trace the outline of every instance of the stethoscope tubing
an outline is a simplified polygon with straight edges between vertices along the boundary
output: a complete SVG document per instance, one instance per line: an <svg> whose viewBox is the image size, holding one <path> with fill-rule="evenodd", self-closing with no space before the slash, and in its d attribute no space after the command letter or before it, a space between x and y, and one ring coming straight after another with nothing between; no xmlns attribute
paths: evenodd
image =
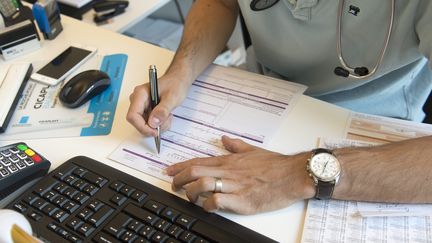
<svg viewBox="0 0 432 243"><path fill-rule="evenodd" d="M350 67L346 62L343 57L342 49L341 44L341 31L342 33L341 27L342 17L344 4L344 0L339 0L338 12L337 21L337 42L336 49L339 61L343 68L349 71L349 78L358 79L365 79L369 78L374 75L382 63L391 37L394 19L395 7L395 0L391 0L391 12L388 23L389 22L386 36L385 41L383 47L380 52L379 58L376 63L372 70L367 74L362 76L354 74L354 68Z"/></svg>

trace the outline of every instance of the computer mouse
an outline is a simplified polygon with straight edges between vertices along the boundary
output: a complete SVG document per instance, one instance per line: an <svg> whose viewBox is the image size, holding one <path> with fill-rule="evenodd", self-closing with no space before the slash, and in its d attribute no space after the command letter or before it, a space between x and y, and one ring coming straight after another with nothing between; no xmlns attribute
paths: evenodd
<svg viewBox="0 0 432 243"><path fill-rule="evenodd" d="M59 95L59 98L63 105L70 108L75 108L81 106L93 97L99 94L107 88L108 88L111 82L110 78L105 72L98 70L88 70L78 74L69 80L62 88Z"/></svg>

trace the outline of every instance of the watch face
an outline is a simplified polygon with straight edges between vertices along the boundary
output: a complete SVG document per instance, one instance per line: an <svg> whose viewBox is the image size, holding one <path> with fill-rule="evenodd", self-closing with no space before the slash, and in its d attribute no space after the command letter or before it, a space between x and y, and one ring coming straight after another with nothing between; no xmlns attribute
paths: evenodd
<svg viewBox="0 0 432 243"><path fill-rule="evenodd" d="M336 157L331 154L325 153L320 153L315 155L310 159L309 163L309 167L312 173L321 180L324 181L331 181L336 179L340 172L340 166L339 162L336 158Z"/></svg>

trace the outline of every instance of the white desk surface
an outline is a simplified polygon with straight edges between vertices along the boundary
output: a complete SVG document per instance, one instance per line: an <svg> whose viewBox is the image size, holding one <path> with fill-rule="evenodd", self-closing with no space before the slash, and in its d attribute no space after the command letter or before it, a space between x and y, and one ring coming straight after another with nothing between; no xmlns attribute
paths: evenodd
<svg viewBox="0 0 432 243"><path fill-rule="evenodd" d="M100 53L110 54L117 53L125 53L129 56L111 134L104 136L82 137L73 137L49 139L23 140L30 146L50 160L52 164L51 170L73 156L84 155L95 159L157 186L171 193L170 184L107 159L108 154L114 150L122 141L137 131L125 120L129 102L129 96L136 85L147 82L147 67L151 64L157 65L161 74L165 71L173 57L173 53L155 46L104 29L89 25L68 17L63 17L64 31L53 41L42 41L42 48L23 57L15 59L9 62L46 60L48 56L53 57L71 44L80 44L98 47ZM348 112L342 109L306 96L302 96L277 135L271 144L272 150L287 154L308 150L315 148L317 136L342 136L348 114ZM252 216L243 216L226 213L220 213L224 216L245 226L261 233L280 242L300 242L306 206L306 202L302 201L284 209ZM9 144L17 141L0 141L0 146ZM6 64L0 58L0 68Z"/></svg>
<svg viewBox="0 0 432 243"><path fill-rule="evenodd" d="M151 14L170 1L171 0L129 0L129 6L127 7L125 12L119 15L112 18L112 22L99 26L115 32L121 33ZM96 25L93 20L94 13L96 12L92 9L83 15L82 21L95 25Z"/></svg>

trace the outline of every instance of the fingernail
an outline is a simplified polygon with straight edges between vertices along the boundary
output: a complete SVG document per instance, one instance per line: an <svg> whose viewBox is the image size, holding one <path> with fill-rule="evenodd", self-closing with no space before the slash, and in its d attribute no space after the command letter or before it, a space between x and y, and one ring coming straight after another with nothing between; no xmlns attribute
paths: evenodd
<svg viewBox="0 0 432 243"><path fill-rule="evenodd" d="M151 120L151 126L155 128L159 126L160 124L160 120L156 117L152 117Z"/></svg>

